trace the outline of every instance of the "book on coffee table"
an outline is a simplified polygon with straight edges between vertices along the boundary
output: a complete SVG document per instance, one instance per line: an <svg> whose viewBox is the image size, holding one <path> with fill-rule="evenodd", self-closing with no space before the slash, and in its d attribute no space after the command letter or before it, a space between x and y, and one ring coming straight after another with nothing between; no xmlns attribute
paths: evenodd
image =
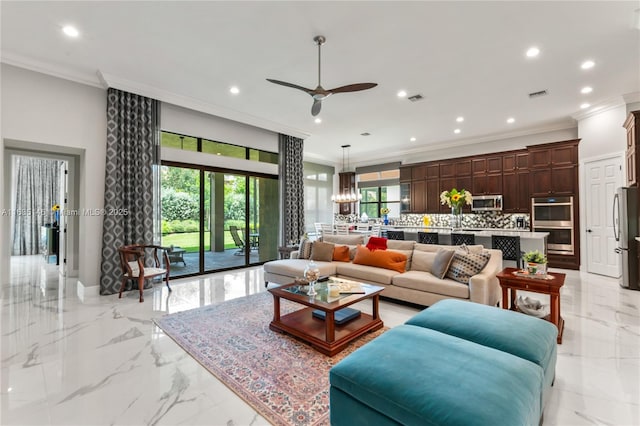
<svg viewBox="0 0 640 426"><path fill-rule="evenodd" d="M355 309L349 308L344 308L339 310L334 313L334 323L338 325L343 324L353 319L360 317L361 311ZM314 310L312 313L313 317L320 319L325 320L326 316L326 312L319 310Z"/></svg>

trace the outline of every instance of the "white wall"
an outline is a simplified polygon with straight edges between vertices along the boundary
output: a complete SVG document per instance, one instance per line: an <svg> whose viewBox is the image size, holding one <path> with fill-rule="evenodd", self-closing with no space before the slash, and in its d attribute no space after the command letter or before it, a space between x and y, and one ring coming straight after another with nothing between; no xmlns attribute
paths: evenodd
<svg viewBox="0 0 640 426"><path fill-rule="evenodd" d="M80 184L78 205L80 209L103 208L106 137L106 91L4 64L1 64L1 105L0 164L6 167L5 154L5 140L23 141L50 148L51 152L69 152L68 147L81 154L80 167L78 174ZM82 215L79 219L80 238L79 245L79 281L86 286L95 286L99 285L102 236L102 217ZM0 265L2 283L8 283L10 254L9 247L10 219L4 215L0 225ZM5 171L1 176L0 187L5 193L0 201L2 209L10 209L10 199L7 195L9 181Z"/></svg>
<svg viewBox="0 0 640 426"><path fill-rule="evenodd" d="M274 132L203 113L163 102L161 112L161 126L163 130L190 136L206 138L215 141L248 147L276 153L278 152L278 134Z"/></svg>

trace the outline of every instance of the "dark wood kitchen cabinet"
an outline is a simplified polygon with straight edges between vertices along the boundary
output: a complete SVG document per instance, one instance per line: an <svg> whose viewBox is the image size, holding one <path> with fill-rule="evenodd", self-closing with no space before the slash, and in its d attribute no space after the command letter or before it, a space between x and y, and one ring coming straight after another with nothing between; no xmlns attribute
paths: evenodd
<svg viewBox="0 0 640 426"><path fill-rule="evenodd" d="M626 176L626 185L631 186L638 185L640 170L640 146L640 110L630 112L624 124L626 131L626 150L625 154L627 175Z"/></svg>
<svg viewBox="0 0 640 426"><path fill-rule="evenodd" d="M422 180L412 180L411 185L411 211L415 213L420 213L426 211L426 203L427 197L426 186L426 182L423 178Z"/></svg>
<svg viewBox="0 0 640 426"><path fill-rule="evenodd" d="M526 213L530 211L531 201L529 180L528 157L528 152L524 150L505 153L502 157L503 167L502 181L503 207L503 211L509 213Z"/></svg>
<svg viewBox="0 0 640 426"><path fill-rule="evenodd" d="M502 194L502 155L493 154L475 158L472 161L472 167L473 175L471 191L473 195L498 195Z"/></svg>
<svg viewBox="0 0 640 426"><path fill-rule="evenodd" d="M529 155L530 183L530 192L532 197L536 197L554 195L573 195L578 193L578 140L567 141L549 144L536 145L528 148Z"/></svg>

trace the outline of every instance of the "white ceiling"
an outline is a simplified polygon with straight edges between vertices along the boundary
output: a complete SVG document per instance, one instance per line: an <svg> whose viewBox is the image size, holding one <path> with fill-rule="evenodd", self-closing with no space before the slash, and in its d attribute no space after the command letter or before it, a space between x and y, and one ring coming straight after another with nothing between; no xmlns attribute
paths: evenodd
<svg viewBox="0 0 640 426"><path fill-rule="evenodd" d="M307 158L339 162L342 156L341 144L351 144L351 161L371 159L389 161L418 150L534 132L542 129L572 127L581 103L588 102L595 107L622 101L621 95L640 92L640 31L638 27L638 1L506 2L155 2L0 2L2 61L98 84L98 72L135 86L150 88L206 106L222 115L288 133L308 133L304 148ZM323 103L322 124L315 124L310 112L312 98L303 92L266 82L267 77L314 88L317 82L317 50L312 39L317 34L324 35L322 84L326 89L359 82L376 82L379 86L367 91L333 95ZM68 39L60 30L66 24L74 24L82 34L76 39ZM399 89L425 97L417 104L395 96ZM538 59L525 58L525 51L533 44L542 50ZM596 67L586 71L579 68L585 59L595 60ZM548 90L546 97L528 99L529 92ZM237 85L242 92L235 96L228 92L231 85ZM581 87L593 86L592 94L580 94ZM517 119L511 126L505 122L509 116ZM456 116L464 116L464 123L455 123Z"/></svg>

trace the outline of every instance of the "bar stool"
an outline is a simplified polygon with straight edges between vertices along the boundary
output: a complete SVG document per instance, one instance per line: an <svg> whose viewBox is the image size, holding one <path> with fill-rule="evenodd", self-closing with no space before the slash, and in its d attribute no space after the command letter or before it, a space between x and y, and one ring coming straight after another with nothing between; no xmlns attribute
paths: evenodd
<svg viewBox="0 0 640 426"><path fill-rule="evenodd" d="M508 236L492 235L491 240L493 249L498 249L502 251L502 260L511 260L516 262L516 267L522 269L521 259L522 253L520 247L520 236Z"/></svg>
<svg viewBox="0 0 640 426"><path fill-rule="evenodd" d="M405 240L404 231L391 230L387 230L387 238L390 240Z"/></svg>
<svg viewBox="0 0 640 426"><path fill-rule="evenodd" d="M422 232L418 231L418 241L419 243L428 244L439 244L439 234L435 232Z"/></svg>
<svg viewBox="0 0 640 426"><path fill-rule="evenodd" d="M476 235L472 234L451 233L451 239L452 245L463 245L461 244L470 245L474 245L475 243L475 236Z"/></svg>

